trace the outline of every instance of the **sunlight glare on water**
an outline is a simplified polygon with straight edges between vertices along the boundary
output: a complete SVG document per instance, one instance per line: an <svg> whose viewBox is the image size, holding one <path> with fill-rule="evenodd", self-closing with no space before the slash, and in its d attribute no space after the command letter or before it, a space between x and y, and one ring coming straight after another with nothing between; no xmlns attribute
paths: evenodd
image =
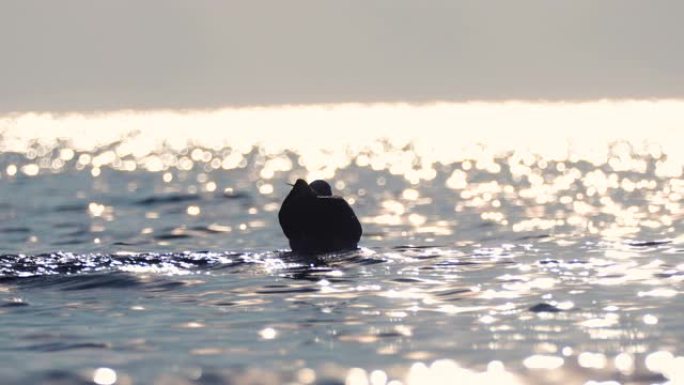
<svg viewBox="0 0 684 385"><path fill-rule="evenodd" d="M195 111L165 111L65 114L30 113L0 116L0 314L7 320L0 329L1 358L10 365L26 365L26 373L7 373L10 383L174 383L259 383L434 384L554 384L683 382L680 317L684 265L682 256L684 101L665 100L568 103L529 102L286 106ZM277 212L291 182L298 178L324 178L353 206L365 229L359 251L307 259L291 254L277 222Z"/></svg>
<svg viewBox="0 0 684 385"><path fill-rule="evenodd" d="M518 102L496 104L478 103L422 105L347 105L258 108L210 111L50 115L28 114L6 117L0 121L3 130L2 151L23 156L3 167L8 178L20 173L29 176L68 169L87 170L96 178L104 168L126 171L164 172L164 181L171 182L174 171L198 171L196 190L214 192L218 184L210 177L217 172L245 168L249 163L256 168L250 176L262 195L273 195L275 183L295 177L337 179L337 185L344 186L351 181L340 178L340 171L356 167L403 177L410 186L441 183L461 196L453 210L457 212L475 208L483 220L511 227L514 231L549 230L561 226L573 226L616 239L636 233L641 229L669 228L678 217L684 182L681 178L684 157L677 144L684 142L682 103L677 101L643 102L612 102L535 104ZM388 197L379 202L383 210L365 220L380 225L410 224L427 232L448 234L452 231L447 221L426 222L424 216L409 209L431 203L431 197L421 197L418 189L406 188L398 199ZM359 194L384 188L387 176L380 176L374 186L360 187ZM649 204L628 204L615 196L642 196ZM514 218L505 206L513 204L523 209L521 218ZM92 202L91 213L101 215L105 207ZM189 204L187 215L198 215L201 207ZM573 213L564 216L548 215L550 209Z"/></svg>

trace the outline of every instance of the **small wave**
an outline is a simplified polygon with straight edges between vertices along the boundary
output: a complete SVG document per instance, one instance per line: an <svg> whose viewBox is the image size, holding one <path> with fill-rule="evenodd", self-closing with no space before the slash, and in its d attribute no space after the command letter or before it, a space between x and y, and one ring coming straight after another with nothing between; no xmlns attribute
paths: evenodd
<svg viewBox="0 0 684 385"><path fill-rule="evenodd" d="M244 254L205 252L155 253L126 253L104 254L91 253L79 254L64 252L55 252L34 255L12 254L0 255L0 280L5 281L20 278L57 275L70 275L84 273L94 273L111 270L177 273L186 272L206 266L216 266L231 265L235 260L249 255L249 253Z"/></svg>
<svg viewBox="0 0 684 385"><path fill-rule="evenodd" d="M5 308L17 308L29 306L29 304L21 299L22 298L11 298L10 300L6 301L2 304L1 303L0 307Z"/></svg>
<svg viewBox="0 0 684 385"><path fill-rule="evenodd" d="M0 233L26 233L30 233L31 229L27 227L3 227L5 228L0 228Z"/></svg>
<svg viewBox="0 0 684 385"><path fill-rule="evenodd" d="M80 254L65 252L44 253L35 255L13 254L0 255L0 282L9 283L13 281L39 277L68 276L74 278L68 282L61 282L62 290L77 290L95 287L129 287L137 284L134 278L110 274L114 272L137 274L144 273L171 276L210 272L236 268L246 265L266 266L269 271L297 272L302 269L332 266L339 264L354 265L365 265L385 262L385 260L373 256L374 252L368 249L360 249L354 252L334 253L312 257L299 255L286 251L242 252L228 251L224 252L196 251L157 253L153 252L135 253L116 253L110 254L88 253Z"/></svg>
<svg viewBox="0 0 684 385"><path fill-rule="evenodd" d="M669 240L635 240L633 241L627 242L627 245L637 248L648 247L656 247L670 244L672 242Z"/></svg>
<svg viewBox="0 0 684 385"><path fill-rule="evenodd" d="M182 202L193 201L199 200L200 196L197 194L168 194L170 195L160 196L157 195L142 199L136 202L139 205L149 205L170 204Z"/></svg>
<svg viewBox="0 0 684 385"><path fill-rule="evenodd" d="M339 283L351 280L356 272L349 276L344 271L361 271L353 269L380 264L414 263L421 269L485 268L489 266L514 263L509 251L494 249L477 249L467 255L456 248L429 248L376 249L363 248L350 251L311 256L300 255L287 250L263 251L216 251L152 252L84 253L55 252L34 255L14 254L0 255L0 283L20 285L24 287L41 288L49 287L56 290L67 291L89 290L101 288L117 289L136 288L146 291L167 291L176 289L185 285L184 280L172 277L195 275L223 275L246 272L259 275L276 275L300 281L317 281L321 279ZM299 288L294 289L290 286L282 288L262 288L261 294L299 292ZM397 283L416 284L418 278L403 276L392 280ZM313 291L304 287L303 291Z"/></svg>
<svg viewBox="0 0 684 385"><path fill-rule="evenodd" d="M279 286L268 286L264 289L258 290L255 292L258 294L288 294L303 293L318 292L319 290L318 288L308 287L301 287Z"/></svg>
<svg viewBox="0 0 684 385"><path fill-rule="evenodd" d="M77 373L64 370L49 370L45 371L40 371L26 376L20 381L17 380L8 382L11 384L42 384L53 385L60 384L83 385L92 385L92 379L86 377Z"/></svg>
<svg viewBox="0 0 684 385"><path fill-rule="evenodd" d="M56 206L53 210L56 212L60 213L77 212L86 212L88 208L88 204L86 203L78 203L74 204L68 204L60 205Z"/></svg>
<svg viewBox="0 0 684 385"><path fill-rule="evenodd" d="M109 349L110 345L106 343L92 342L78 342L74 343L62 342L49 342L51 343L46 343L29 346L25 348L25 350L43 352L59 352L71 350L92 349Z"/></svg>
<svg viewBox="0 0 684 385"><path fill-rule="evenodd" d="M130 274L117 273L103 273L83 275L54 276L52 277L38 277L35 281L33 286L50 287L65 291L70 291L89 290L103 288L109 288L116 289L136 287L141 285L140 279Z"/></svg>

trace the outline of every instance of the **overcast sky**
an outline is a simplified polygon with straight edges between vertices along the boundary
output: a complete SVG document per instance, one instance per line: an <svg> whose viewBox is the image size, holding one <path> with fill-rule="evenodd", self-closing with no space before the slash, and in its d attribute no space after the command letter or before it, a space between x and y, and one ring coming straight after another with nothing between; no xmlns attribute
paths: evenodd
<svg viewBox="0 0 684 385"><path fill-rule="evenodd" d="M237 105L332 102L536 99L566 100L608 98L684 98L684 1L604 0L500 0L414 0L258 1L166 0L3 0L0 4L0 112L37 110L52 111L135 108L207 108Z"/></svg>

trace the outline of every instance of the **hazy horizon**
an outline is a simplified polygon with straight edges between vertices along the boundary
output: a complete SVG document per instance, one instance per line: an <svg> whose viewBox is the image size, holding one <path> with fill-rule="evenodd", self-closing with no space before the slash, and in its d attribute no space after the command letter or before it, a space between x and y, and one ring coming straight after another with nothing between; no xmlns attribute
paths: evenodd
<svg viewBox="0 0 684 385"><path fill-rule="evenodd" d="M179 0L138 2L127 0L114 3L77 0L49 4L32 0L4 2L0 15L0 43L4 48L0 71L0 113L36 111L87 111L183 109L209 109L238 106L396 102L412 103L515 100L578 101L605 99L684 99L684 52L680 49L684 28L679 20L684 4L676 1L582 1L567 3L536 1L507 2L435 1L416 3L404 1L352 2L278 2L222 3L200 0L189 5Z"/></svg>

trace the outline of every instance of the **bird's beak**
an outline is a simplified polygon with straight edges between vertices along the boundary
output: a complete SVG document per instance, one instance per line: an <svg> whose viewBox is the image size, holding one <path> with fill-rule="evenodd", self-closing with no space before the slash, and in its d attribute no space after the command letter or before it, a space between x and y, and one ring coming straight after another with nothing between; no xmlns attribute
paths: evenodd
<svg viewBox="0 0 684 385"><path fill-rule="evenodd" d="M290 186L293 187L294 187L294 184L286 183L285 184Z"/></svg>

